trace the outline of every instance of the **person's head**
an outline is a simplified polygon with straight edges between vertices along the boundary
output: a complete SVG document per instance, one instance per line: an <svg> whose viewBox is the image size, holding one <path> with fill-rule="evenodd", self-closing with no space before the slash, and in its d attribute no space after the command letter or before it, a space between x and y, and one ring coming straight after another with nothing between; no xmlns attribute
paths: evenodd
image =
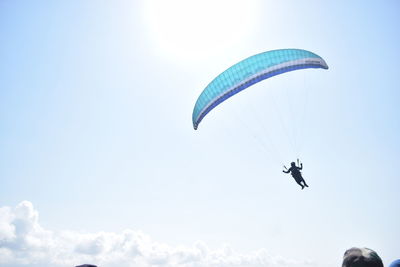
<svg viewBox="0 0 400 267"><path fill-rule="evenodd" d="M400 267L400 259L396 260L395 261L391 263L389 267Z"/></svg>
<svg viewBox="0 0 400 267"><path fill-rule="evenodd" d="M295 167L293 166L295 166L295 162L291 162L291 166Z"/></svg>
<svg viewBox="0 0 400 267"><path fill-rule="evenodd" d="M358 248L354 247L349 249L345 252L343 259L342 267L383 267L383 264L381 259L376 252L370 249L366 248Z"/></svg>

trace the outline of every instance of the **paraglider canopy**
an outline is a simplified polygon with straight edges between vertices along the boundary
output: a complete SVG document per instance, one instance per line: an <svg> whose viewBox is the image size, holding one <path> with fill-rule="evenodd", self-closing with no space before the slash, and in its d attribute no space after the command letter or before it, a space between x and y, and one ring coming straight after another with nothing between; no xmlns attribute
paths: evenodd
<svg viewBox="0 0 400 267"><path fill-rule="evenodd" d="M192 116L193 127L196 130L199 124L208 113L218 105L232 96L256 83L274 76L295 70L311 68L317 68L328 69L326 62L319 56L309 51L298 49L281 49L266 52L255 55L245 59L227 69L215 78L203 91L198 98L195 105Z"/></svg>

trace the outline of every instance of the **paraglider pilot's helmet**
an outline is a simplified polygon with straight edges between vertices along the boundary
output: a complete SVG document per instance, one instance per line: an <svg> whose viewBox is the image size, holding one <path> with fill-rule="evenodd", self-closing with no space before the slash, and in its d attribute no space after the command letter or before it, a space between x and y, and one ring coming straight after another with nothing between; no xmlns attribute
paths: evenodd
<svg viewBox="0 0 400 267"><path fill-rule="evenodd" d="M295 166L295 162L291 162L291 166Z"/></svg>

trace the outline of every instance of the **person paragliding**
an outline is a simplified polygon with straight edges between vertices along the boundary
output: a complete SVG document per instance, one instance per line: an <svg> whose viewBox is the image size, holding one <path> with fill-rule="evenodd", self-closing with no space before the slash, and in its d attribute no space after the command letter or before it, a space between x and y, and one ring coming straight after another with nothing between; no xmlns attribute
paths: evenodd
<svg viewBox="0 0 400 267"><path fill-rule="evenodd" d="M302 175L300 171L301 169L302 171L303 165L302 163L299 164L299 159L297 159L297 164L300 165L300 167L296 166L295 162L291 162L291 166L288 170L285 165L284 168L287 169L282 171L285 173L291 173L292 176L298 184L303 188L300 189L304 189L304 187L309 187L302 176Z"/></svg>
<svg viewBox="0 0 400 267"><path fill-rule="evenodd" d="M200 94L195 103L192 114L192 122L194 130L198 129L199 125L209 113L222 103L246 89L262 81L278 75L284 75L289 72L305 69L323 69L327 70L329 67L323 58L312 52L301 49L278 49L264 52L251 56L242 60L228 68L213 79ZM298 167L293 161L290 168L283 171L292 175L295 180L303 189L308 186L302 176L301 172L303 165L298 161Z"/></svg>

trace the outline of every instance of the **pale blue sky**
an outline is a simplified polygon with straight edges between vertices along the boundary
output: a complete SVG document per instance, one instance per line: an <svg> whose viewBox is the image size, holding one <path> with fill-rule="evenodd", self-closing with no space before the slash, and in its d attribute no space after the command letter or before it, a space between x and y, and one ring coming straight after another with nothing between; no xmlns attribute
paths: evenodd
<svg viewBox="0 0 400 267"><path fill-rule="evenodd" d="M343 252L351 246L366 246L376 250L386 263L399 257L400 221L399 182L400 140L398 63L400 59L399 1L284 1L245 1L233 4L233 10L206 0L201 5L201 16L179 1L172 1L167 6L156 1L2 1L0 6L0 206L15 206L23 200L31 201L40 214L41 227L55 231L119 232L125 229L141 230L156 240L170 244L188 246L200 239L213 248L225 243L244 253L265 247L271 254L299 260L311 259L319 266L339 266ZM262 82L239 94L211 112L195 132L192 127L191 114L197 96L214 77L233 64L253 54L279 48L299 48L313 51L325 59L331 69L301 71ZM301 191L290 176L281 173L282 163L288 164L299 155L304 164L304 175L311 188ZM299 146L286 146L294 137ZM273 143L278 152L267 147Z"/></svg>

